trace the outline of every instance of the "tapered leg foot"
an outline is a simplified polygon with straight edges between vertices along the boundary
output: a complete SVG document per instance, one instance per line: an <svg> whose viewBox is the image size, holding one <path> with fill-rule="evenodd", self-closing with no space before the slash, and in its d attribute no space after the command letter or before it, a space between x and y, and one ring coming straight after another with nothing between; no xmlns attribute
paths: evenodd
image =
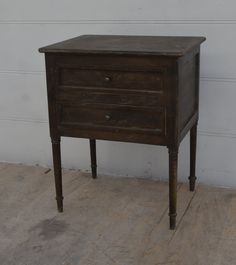
<svg viewBox="0 0 236 265"><path fill-rule="evenodd" d="M56 198L57 202L57 206L58 212L63 212L63 197L61 198Z"/></svg>
<svg viewBox="0 0 236 265"><path fill-rule="evenodd" d="M197 178L193 176L190 176L189 179L189 187L190 191L194 191L195 189L195 183Z"/></svg>
<svg viewBox="0 0 236 265"><path fill-rule="evenodd" d="M96 159L97 161L96 156L96 140L94 139L90 139L90 149L91 163L92 177L95 179L97 176L97 163Z"/></svg>
<svg viewBox="0 0 236 265"><path fill-rule="evenodd" d="M171 214L169 215L170 221L170 230L175 230L176 226L176 218L177 214Z"/></svg>
<svg viewBox="0 0 236 265"><path fill-rule="evenodd" d="M176 214L177 198L177 176L178 156L178 148L169 148L169 209L170 225L170 229L173 230L175 229L176 225L176 220L177 212Z"/></svg>
<svg viewBox="0 0 236 265"><path fill-rule="evenodd" d="M95 166L91 165L92 174L92 178L96 179L97 177L97 166Z"/></svg>
<svg viewBox="0 0 236 265"><path fill-rule="evenodd" d="M56 194L57 206L58 212L62 212L63 210L63 202L62 183L62 179L61 160L60 141L60 137L56 137L51 139L52 143L53 158L54 174L55 182Z"/></svg>
<svg viewBox="0 0 236 265"><path fill-rule="evenodd" d="M190 133L190 170L189 183L189 187L190 191L194 191L195 189L196 176L195 172L196 166L196 153L197 135L197 124L196 124L191 128Z"/></svg>

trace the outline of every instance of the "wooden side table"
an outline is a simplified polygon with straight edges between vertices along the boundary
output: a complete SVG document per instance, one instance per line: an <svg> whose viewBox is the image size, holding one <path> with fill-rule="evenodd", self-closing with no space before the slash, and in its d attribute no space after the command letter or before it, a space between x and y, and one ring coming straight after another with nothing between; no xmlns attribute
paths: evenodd
<svg viewBox="0 0 236 265"><path fill-rule="evenodd" d="M50 132L52 144L57 204L59 213L63 211L62 179L60 145L61 136L86 138L90 139L90 144L92 171L93 178L97 177L96 164L96 139L139 143L168 146L169 154L169 205L170 229L174 229L176 225L177 167L179 144L190 129L190 191L194 190L196 177L195 171L199 91L199 70L200 44L205 41L205 37L162 37L152 36L84 35L79 37L41 48L39 51L45 53L46 63L48 101Z"/></svg>

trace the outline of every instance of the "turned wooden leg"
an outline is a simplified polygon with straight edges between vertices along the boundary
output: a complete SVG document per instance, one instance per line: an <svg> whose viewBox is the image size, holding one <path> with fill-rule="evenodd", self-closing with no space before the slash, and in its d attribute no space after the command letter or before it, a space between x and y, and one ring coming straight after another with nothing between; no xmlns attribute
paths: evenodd
<svg viewBox="0 0 236 265"><path fill-rule="evenodd" d="M175 229L176 225L176 220L177 212L176 214L177 196L177 176L178 156L178 149L176 148L169 148L169 193L169 209L170 225L170 229L173 230Z"/></svg>
<svg viewBox="0 0 236 265"><path fill-rule="evenodd" d="M52 144L53 159L54 173L55 183L56 193L57 207L59 212L62 212L63 210L63 203L62 184L62 179L61 160L60 141L60 137L56 137L58 138L51 138Z"/></svg>
<svg viewBox="0 0 236 265"><path fill-rule="evenodd" d="M194 191L195 187L196 175L195 176L196 162L196 152L197 134L197 124L196 124L191 128L190 133L190 170L189 183L190 191Z"/></svg>
<svg viewBox="0 0 236 265"><path fill-rule="evenodd" d="M97 169L96 154L96 140L94 139L90 139L90 151L91 161L92 177L95 178L97 177Z"/></svg>

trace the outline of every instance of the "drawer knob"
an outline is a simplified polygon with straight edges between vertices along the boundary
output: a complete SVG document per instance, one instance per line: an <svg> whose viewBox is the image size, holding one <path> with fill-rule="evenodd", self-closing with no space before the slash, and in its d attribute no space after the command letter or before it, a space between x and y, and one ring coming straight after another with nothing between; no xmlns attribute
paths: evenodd
<svg viewBox="0 0 236 265"><path fill-rule="evenodd" d="M111 116L107 114L108 115L105 115L106 120L110 120L111 118Z"/></svg>
<svg viewBox="0 0 236 265"><path fill-rule="evenodd" d="M105 77L105 81L108 82L112 81L111 80L111 77L107 77L109 76Z"/></svg>

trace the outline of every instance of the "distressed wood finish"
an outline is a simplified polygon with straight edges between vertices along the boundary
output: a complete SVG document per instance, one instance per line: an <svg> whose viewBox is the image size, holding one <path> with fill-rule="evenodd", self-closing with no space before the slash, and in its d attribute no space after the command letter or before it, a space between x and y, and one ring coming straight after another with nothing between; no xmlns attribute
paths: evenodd
<svg viewBox="0 0 236 265"><path fill-rule="evenodd" d="M97 175L96 166L96 139L141 143L167 146L169 150L169 202L170 228L174 229L176 224L177 178L178 152L179 144L190 129L191 131L190 144L191 148L190 161L190 190L194 190L195 179L196 139L198 115L199 73L199 64L200 44L204 41L205 37L169 37L139 36L111 36L85 35L39 49L39 51L45 53L46 62L50 131L53 147L54 169L58 207L59 212L63 210L62 199L61 161L60 152L60 136L77 137L90 139L90 147L92 175L95 179Z"/></svg>
<svg viewBox="0 0 236 265"><path fill-rule="evenodd" d="M196 176L195 172L196 164L196 144L197 138L197 123L191 128L190 133L190 174L189 179L190 191L194 191L195 187Z"/></svg>
<svg viewBox="0 0 236 265"><path fill-rule="evenodd" d="M63 206L62 179L61 160L60 140L60 137L56 137L58 138L51 138L52 145L53 159L54 171L55 183L56 193L57 207L59 212L62 212L63 210Z"/></svg>
<svg viewBox="0 0 236 265"><path fill-rule="evenodd" d="M138 89L143 90L152 90L162 92L163 88L163 74L160 69L160 74L156 71L150 72L136 71L108 70L100 70L77 68L69 67L65 66L60 69L60 85L69 86L85 87L108 88L116 88L134 90Z"/></svg>
<svg viewBox="0 0 236 265"><path fill-rule="evenodd" d="M90 139L90 151L91 161L92 177L95 178L97 177L97 165L96 150L96 140L94 139Z"/></svg>
<svg viewBox="0 0 236 265"><path fill-rule="evenodd" d="M178 148L176 148L170 147L168 151L169 151L169 207L170 225L170 229L175 229L176 223L176 218L177 214L176 210L177 202L177 181L178 161Z"/></svg>

